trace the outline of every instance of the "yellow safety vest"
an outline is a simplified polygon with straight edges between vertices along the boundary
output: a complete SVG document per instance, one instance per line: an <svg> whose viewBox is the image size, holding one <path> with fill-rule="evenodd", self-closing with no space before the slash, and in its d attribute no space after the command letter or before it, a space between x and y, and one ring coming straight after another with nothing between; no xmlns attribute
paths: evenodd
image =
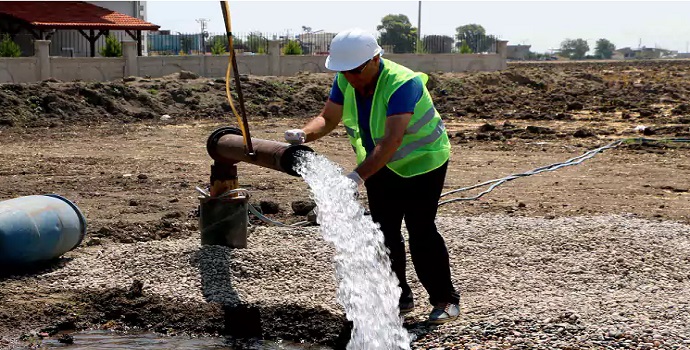
<svg viewBox="0 0 690 350"><path fill-rule="evenodd" d="M426 74L414 71L386 59L382 70L379 76L373 98L370 116L370 129L372 138L375 145L384 137L388 102L393 93L410 79L420 76L423 82L423 95L416 105L411 119L408 125L401 145L386 166L401 177L411 177L429 172L443 165L450 157L450 145L443 121L436 110L426 85L428 78ZM357 163L361 164L367 156L359 130L355 90L347 81L343 74L339 72L338 85L344 97L343 110L343 123L357 157Z"/></svg>

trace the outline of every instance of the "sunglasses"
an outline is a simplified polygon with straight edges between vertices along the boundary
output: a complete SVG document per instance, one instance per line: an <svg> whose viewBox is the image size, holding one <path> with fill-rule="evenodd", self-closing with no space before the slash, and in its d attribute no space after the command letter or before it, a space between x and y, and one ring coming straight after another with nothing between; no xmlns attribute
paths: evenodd
<svg viewBox="0 0 690 350"><path fill-rule="evenodd" d="M361 74L366 68L368 64L372 59L370 59L368 60L358 67L347 71L343 71L342 73L344 74L346 73L356 75Z"/></svg>

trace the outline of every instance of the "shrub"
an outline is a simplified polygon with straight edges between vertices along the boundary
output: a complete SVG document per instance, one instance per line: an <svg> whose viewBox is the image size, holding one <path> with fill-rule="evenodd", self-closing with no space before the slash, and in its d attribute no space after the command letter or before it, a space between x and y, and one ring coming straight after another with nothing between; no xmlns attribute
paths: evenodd
<svg viewBox="0 0 690 350"><path fill-rule="evenodd" d="M106 57L122 57L122 45L119 41L115 36L111 34L106 38L106 42L104 47L100 51L101 56Z"/></svg>
<svg viewBox="0 0 690 350"><path fill-rule="evenodd" d="M214 40L213 44L211 48L211 53L214 55L220 55L226 53L226 47L225 43L221 40Z"/></svg>
<svg viewBox="0 0 690 350"><path fill-rule="evenodd" d="M464 41L462 45L460 48L460 53L463 54L469 54L473 53L473 52L469 45L465 42Z"/></svg>
<svg viewBox="0 0 690 350"><path fill-rule="evenodd" d="M15 43L8 34L4 34L0 40L0 57L20 57L22 52L18 44Z"/></svg>
<svg viewBox="0 0 690 350"><path fill-rule="evenodd" d="M300 43L296 41L291 40L284 46L283 50L283 54L288 55L302 55L303 53Z"/></svg>

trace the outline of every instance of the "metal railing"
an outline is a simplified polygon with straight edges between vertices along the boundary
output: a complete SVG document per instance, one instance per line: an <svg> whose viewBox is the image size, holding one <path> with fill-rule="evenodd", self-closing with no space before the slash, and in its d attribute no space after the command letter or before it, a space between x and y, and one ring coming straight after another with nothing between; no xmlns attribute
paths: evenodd
<svg viewBox="0 0 690 350"><path fill-rule="evenodd" d="M282 54L315 55L327 55L330 48L331 41L337 33L318 32L310 33L273 33L252 32L248 33L234 33L233 44L236 54L267 54L269 41L279 41ZM498 37L490 35L477 36L468 40L457 40L455 35L425 35L418 43L415 37L402 40L381 34L378 38L379 43L387 53L496 53ZM224 33L186 33L163 31L149 33L147 42L149 55L174 55L223 54L229 52L228 41Z"/></svg>

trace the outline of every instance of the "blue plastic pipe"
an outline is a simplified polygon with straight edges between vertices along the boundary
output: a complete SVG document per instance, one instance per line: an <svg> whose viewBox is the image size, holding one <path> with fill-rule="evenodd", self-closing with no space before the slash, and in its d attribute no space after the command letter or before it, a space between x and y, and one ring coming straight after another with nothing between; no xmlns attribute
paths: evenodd
<svg viewBox="0 0 690 350"><path fill-rule="evenodd" d="M0 264L18 265L44 261L56 258L77 247L82 241L86 233L86 221L84 216L76 205L59 195L35 195L16 198L0 202Z"/></svg>

